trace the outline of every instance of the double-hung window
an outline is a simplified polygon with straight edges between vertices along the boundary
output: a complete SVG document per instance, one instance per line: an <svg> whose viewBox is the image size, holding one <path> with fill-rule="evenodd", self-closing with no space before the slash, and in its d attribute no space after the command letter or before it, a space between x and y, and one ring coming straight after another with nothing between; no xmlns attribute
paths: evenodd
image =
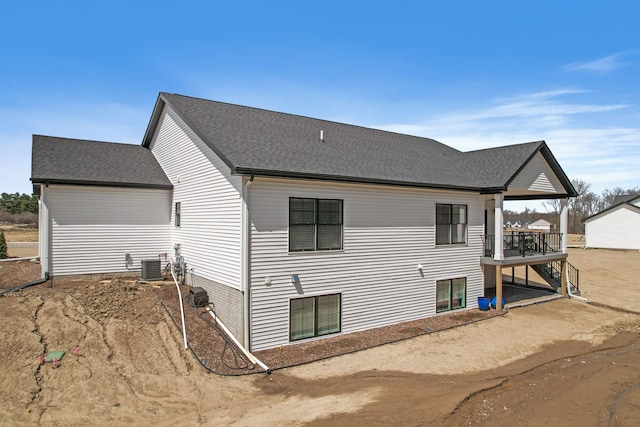
<svg viewBox="0 0 640 427"><path fill-rule="evenodd" d="M342 249L343 221L343 200L330 199L293 198L289 199L289 252L331 250Z"/></svg>
<svg viewBox="0 0 640 427"><path fill-rule="evenodd" d="M442 245L466 243L467 231L467 206L459 204L436 204L436 245Z"/></svg>
<svg viewBox="0 0 640 427"><path fill-rule="evenodd" d="M341 294L333 294L329 295L290 299L290 341L292 341L340 332L341 328Z"/></svg>
<svg viewBox="0 0 640 427"><path fill-rule="evenodd" d="M458 278L454 279L441 280L436 282L436 312L441 312L464 308L466 307L466 278Z"/></svg>

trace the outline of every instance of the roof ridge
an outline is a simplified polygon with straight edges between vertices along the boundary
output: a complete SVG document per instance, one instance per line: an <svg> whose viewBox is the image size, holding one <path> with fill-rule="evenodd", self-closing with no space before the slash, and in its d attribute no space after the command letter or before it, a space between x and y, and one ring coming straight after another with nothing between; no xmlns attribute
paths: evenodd
<svg viewBox="0 0 640 427"><path fill-rule="evenodd" d="M463 152L465 154L471 154L480 152L485 151L498 150L508 148L512 148L519 147L527 145L532 145L539 146L547 143L543 140L538 140L536 141L532 141L520 143L504 145L479 149Z"/></svg>
<svg viewBox="0 0 640 427"><path fill-rule="evenodd" d="M36 134L32 134L32 138L40 137L41 138L46 138L63 140L70 141L87 142L91 142L107 144L125 145L132 146L140 146L140 144L136 144L120 142L89 139L79 138L74 138L64 137L49 135Z"/></svg>
<svg viewBox="0 0 640 427"><path fill-rule="evenodd" d="M161 95L173 96L190 99L203 102L219 104L251 110L300 118L319 122L323 122L363 129L370 131L382 132L382 133L425 140L433 141L441 145L459 153L463 152L441 142L435 139L428 137L397 132L368 126L357 124L343 122L335 120L327 119L280 111L259 107L254 107L240 104L203 98L173 93L164 92L160 92ZM175 108L175 104L171 106Z"/></svg>

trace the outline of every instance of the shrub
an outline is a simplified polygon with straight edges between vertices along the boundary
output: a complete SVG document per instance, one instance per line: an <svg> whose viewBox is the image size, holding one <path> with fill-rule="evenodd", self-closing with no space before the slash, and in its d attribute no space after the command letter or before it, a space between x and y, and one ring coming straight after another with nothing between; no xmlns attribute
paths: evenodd
<svg viewBox="0 0 640 427"><path fill-rule="evenodd" d="M8 258L7 249L7 245L6 240L4 235L4 231L0 230L0 259L4 259Z"/></svg>

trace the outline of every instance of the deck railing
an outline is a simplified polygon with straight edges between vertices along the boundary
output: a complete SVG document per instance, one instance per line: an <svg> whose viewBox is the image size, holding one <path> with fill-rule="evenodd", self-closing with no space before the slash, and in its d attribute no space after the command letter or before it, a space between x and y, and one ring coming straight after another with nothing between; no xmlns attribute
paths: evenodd
<svg viewBox="0 0 640 427"><path fill-rule="evenodd" d="M538 255L545 255L548 253L561 252L562 244L562 233L523 232L511 232L503 234L503 251L505 258L509 257L520 256L524 257ZM484 257L492 257L495 255L495 235L484 235Z"/></svg>

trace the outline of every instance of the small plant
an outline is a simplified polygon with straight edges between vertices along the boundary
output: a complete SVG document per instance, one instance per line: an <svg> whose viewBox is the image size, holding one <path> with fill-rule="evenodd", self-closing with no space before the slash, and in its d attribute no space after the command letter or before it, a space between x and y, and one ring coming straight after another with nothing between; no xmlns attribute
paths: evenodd
<svg viewBox="0 0 640 427"><path fill-rule="evenodd" d="M4 231L0 230L0 259L4 259L8 258L7 249L7 245L4 233Z"/></svg>

